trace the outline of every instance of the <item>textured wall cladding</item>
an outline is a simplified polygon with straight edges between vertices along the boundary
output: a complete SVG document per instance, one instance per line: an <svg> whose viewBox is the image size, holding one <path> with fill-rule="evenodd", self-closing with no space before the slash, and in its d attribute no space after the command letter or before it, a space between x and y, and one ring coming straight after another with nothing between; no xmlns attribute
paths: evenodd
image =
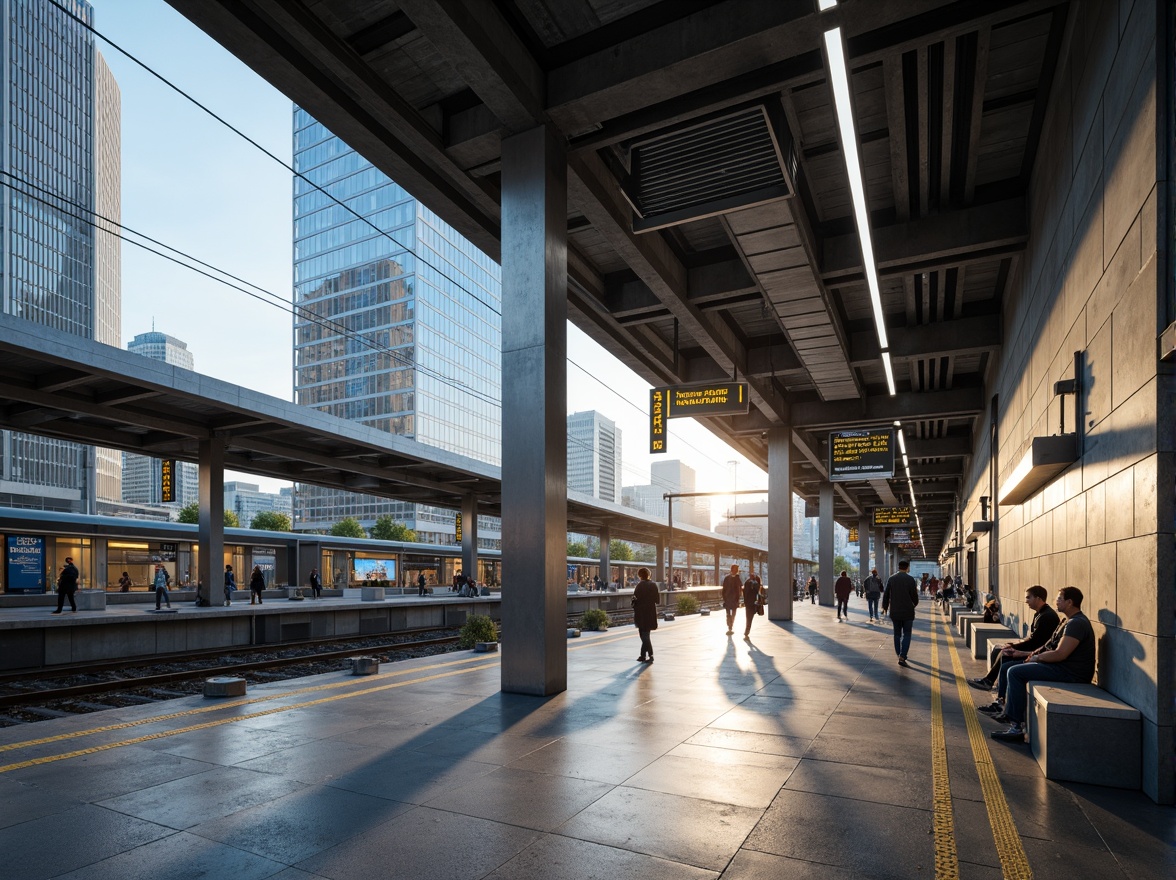
<svg viewBox="0 0 1176 880"><path fill-rule="evenodd" d="M1171 742L1173 546L1172 451L1176 446L1176 427L1170 423L1176 398L1172 377L1157 369L1156 336L1164 324L1157 247L1157 116L1155 4L1142 0L1073 3L1071 38L1063 52L1029 188L1030 238L1024 255L1011 278L1003 309L1005 343L990 387L999 397L997 487L1020 461L1033 437L1058 432L1058 402L1052 384L1073 375L1073 352L1084 351L1083 459L1020 506L1000 508L998 557L1002 602L1017 619L1029 616L1020 601L1025 587L1039 582L1051 590L1072 583L1087 593L1086 610L1100 637L1099 683L1139 709L1156 728L1157 741ZM965 522L979 518L978 497L990 494L987 426L980 427L965 501ZM1154 751L1145 761L1145 790L1171 798L1171 770ZM980 583L986 580L987 539L978 548ZM1066 430L1073 430L1075 419L1072 400L1067 400Z"/></svg>

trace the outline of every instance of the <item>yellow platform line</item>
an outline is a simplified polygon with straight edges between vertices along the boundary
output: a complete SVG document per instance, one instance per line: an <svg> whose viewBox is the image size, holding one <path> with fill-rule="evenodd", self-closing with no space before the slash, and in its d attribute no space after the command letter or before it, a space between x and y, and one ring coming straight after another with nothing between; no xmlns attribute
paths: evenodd
<svg viewBox="0 0 1176 880"><path fill-rule="evenodd" d="M932 620L931 631L931 705L932 709L931 744L933 779L933 825L936 880L958 880L960 874L958 854L955 839L953 806L944 730L942 697L940 683L939 651L937 629Z"/></svg>
<svg viewBox="0 0 1176 880"><path fill-rule="evenodd" d="M978 715L948 623L944 623L955 678L974 759L997 851L1005 880L1032 880L1033 874L989 751L986 738L980 725Z"/></svg>

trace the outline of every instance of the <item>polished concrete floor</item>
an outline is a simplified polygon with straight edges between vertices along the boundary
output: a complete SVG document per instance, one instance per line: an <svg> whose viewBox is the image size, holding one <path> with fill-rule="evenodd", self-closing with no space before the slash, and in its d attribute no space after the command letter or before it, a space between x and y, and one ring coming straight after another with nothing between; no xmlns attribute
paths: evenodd
<svg viewBox="0 0 1176 880"><path fill-rule="evenodd" d="M628 626L569 642L569 690L549 700L500 694L497 656L460 654L385 665L377 678L333 674L253 688L239 700L190 699L0 730L0 849L4 878L339 878L705 878L934 878L996 878L1029 867L1036 878L1173 877L1176 810L1154 806L1143 794L1045 781L1027 748L968 737L959 681L979 668L958 645L955 669L943 618L921 605L908 669L897 667L888 628L865 623L864 602L854 599L849 623L837 623L832 609L799 604L791 624L756 619L750 641L725 636L722 615L681 617L655 632L656 663L637 664L637 636ZM998 796L1006 801L1016 832L993 838ZM932 745L937 730L949 772L933 781ZM977 762L995 765L998 791L982 786ZM942 692L942 712L933 712L932 681ZM978 704L985 695L965 687L963 693Z"/></svg>

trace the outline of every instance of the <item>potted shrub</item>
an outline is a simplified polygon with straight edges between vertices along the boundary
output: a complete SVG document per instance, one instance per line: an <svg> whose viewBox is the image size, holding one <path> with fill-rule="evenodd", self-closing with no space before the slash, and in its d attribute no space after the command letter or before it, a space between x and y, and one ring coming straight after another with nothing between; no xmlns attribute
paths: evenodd
<svg viewBox="0 0 1176 880"><path fill-rule="evenodd" d="M679 597L676 604L677 615L683 615L692 614L699 611L699 602L695 596L687 594Z"/></svg>
<svg viewBox="0 0 1176 880"><path fill-rule="evenodd" d="M459 635L459 646L466 649L472 648L479 652L492 652L497 650L498 644L498 633L493 619L486 615L470 614L463 625Z"/></svg>
<svg viewBox="0 0 1176 880"><path fill-rule="evenodd" d="M607 631L610 621L607 612L602 609L587 609L581 616L579 622L579 628L582 630L593 631Z"/></svg>

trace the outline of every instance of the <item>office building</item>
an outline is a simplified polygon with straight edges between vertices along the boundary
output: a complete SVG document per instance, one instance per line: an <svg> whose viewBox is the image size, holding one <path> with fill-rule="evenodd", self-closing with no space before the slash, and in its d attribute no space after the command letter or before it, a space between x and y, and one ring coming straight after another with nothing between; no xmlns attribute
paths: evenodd
<svg viewBox="0 0 1176 880"><path fill-rule="evenodd" d="M93 21L93 7L82 0L64 0L63 5L76 20L54 5L30 0L8 0L0 17L0 88L4 97L0 175L0 291L4 312L49 327L116 345L120 335L119 240L110 230L119 222L119 90L84 23ZM117 501L121 495L119 453L17 431L0 431L0 505L72 512L95 512L99 500ZM107 219L95 226L96 213Z"/></svg>
<svg viewBox="0 0 1176 880"><path fill-rule="evenodd" d="M696 491L696 470L678 460L654 461L651 467L651 484L624 487L622 495L624 504L659 518L666 518L668 514L668 503L664 496L668 494L691 493ZM694 526L707 530L711 530L711 508L709 499L697 498L675 498L674 503L674 523Z"/></svg>
<svg viewBox="0 0 1176 880"><path fill-rule="evenodd" d="M294 319L295 402L495 465L501 461L500 267L300 108L294 108L294 165L300 176L294 180L294 271L297 312ZM295 520L297 529L322 530L349 516L369 528L385 514L415 530L422 541L455 542L455 511L300 484L295 491ZM479 545L498 547L501 525L496 519L479 518Z"/></svg>
<svg viewBox="0 0 1176 880"><path fill-rule="evenodd" d="M122 453L122 501L128 504L163 508L176 512L185 505L195 502L198 497L198 468L196 463L177 461L174 474L174 502L165 505L161 496L162 462L158 459L132 453ZM127 345L126 350L188 370L194 369L194 358L186 343L170 335L153 330L135 336Z"/></svg>
<svg viewBox="0 0 1176 880"><path fill-rule="evenodd" d="M234 481L224 483L224 510L235 512L240 526L249 528L254 516L262 512L274 512L284 514L292 519L294 491L292 487L283 487L276 493L261 491L259 484Z"/></svg>
<svg viewBox="0 0 1176 880"><path fill-rule="evenodd" d="M621 503L621 432L614 422L596 411L583 411L567 416L567 488L611 503Z"/></svg>

